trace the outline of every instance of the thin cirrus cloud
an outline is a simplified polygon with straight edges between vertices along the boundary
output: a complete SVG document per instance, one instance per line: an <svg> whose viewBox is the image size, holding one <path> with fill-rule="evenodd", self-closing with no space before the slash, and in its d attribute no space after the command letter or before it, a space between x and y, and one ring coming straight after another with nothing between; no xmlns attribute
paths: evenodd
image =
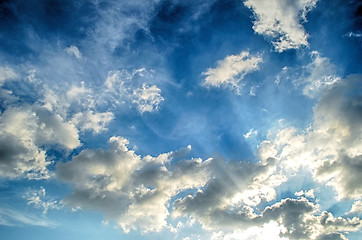
<svg viewBox="0 0 362 240"><path fill-rule="evenodd" d="M317 51L313 51L309 54L310 58L310 62L305 65L300 66L296 67L284 67L280 74L278 74L276 82L278 84L282 81L287 81L293 83L296 88L301 88L304 95L310 98L316 98L320 96L326 88L327 89L335 83L341 80L341 78L337 72L337 68L328 58L323 56Z"/></svg>
<svg viewBox="0 0 362 240"><path fill-rule="evenodd" d="M30 214L24 213L12 208L7 207L1 207L0 210L0 225L12 227L25 225L26 226L47 227L54 228L58 226L58 224L43 217L43 218Z"/></svg>

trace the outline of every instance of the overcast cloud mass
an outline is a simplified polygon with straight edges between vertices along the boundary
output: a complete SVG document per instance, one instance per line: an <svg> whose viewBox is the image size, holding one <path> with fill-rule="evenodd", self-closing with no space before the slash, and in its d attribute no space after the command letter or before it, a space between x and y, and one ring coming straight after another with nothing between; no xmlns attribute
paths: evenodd
<svg viewBox="0 0 362 240"><path fill-rule="evenodd" d="M357 240L362 238L362 58L362 4L356 0L206 0L151 0L147 1L99 0L74 1L64 0L6 0L0 2L0 234L4 239L70 239L98 239L254 240Z"/></svg>

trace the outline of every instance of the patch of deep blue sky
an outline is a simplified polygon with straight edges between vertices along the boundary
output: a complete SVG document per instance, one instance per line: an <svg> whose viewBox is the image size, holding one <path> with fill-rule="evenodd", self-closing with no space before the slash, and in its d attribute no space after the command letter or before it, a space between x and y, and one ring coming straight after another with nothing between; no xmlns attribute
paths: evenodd
<svg viewBox="0 0 362 240"><path fill-rule="evenodd" d="M107 140L112 134L127 137L132 145L138 145L137 153L143 155L149 154L154 155L184 147L191 144L193 148L192 156L205 158L219 154L228 159L247 159L253 161L253 147L242 136L252 128L259 131L258 141L264 139L268 129L275 126L280 118L284 118L288 124L303 128L309 124L315 100L306 97L290 83L285 82L277 87L274 82L276 76L284 66L295 67L308 64L311 60L309 52L316 49L323 56L329 58L337 68L337 73L342 77L354 73L361 73L361 38L347 37L350 32L361 32L362 27L361 12L361 4L356 1L319 1L316 8L307 14L308 22L302 24L309 36L309 47L280 53L271 51L272 46L269 40L257 34L252 30L251 11L238 0L206 1L160 1L153 11L142 11L142 0L129 3L118 11L125 16L151 14L145 30L136 24L127 30L128 35L120 40L113 49L97 50L107 44L107 38L99 43L97 37L97 24L118 1L105 1L96 5L90 1L40 1L4 0L0 6L0 60L2 64L12 66L17 69L21 66L34 66L39 76L55 82L70 82L85 81L88 87L102 84L110 70L125 69L129 70L141 68L152 69L168 80L153 79L151 83L156 83L161 89L165 101L161 103L159 112L139 114L137 109L121 108L115 112L115 121L110 124L109 131L97 136L86 132L80 136L85 147L106 147ZM248 74L244 80L245 85L240 96L224 89L206 89L200 85L204 77L202 73L228 55L237 54L246 49L253 54L260 53L263 58L259 71ZM55 55L71 45L77 46L83 55L91 60L75 65L71 72L54 74L45 64L51 65ZM24 101L31 103L37 100L36 91L31 85L8 83L4 87L10 89ZM16 230L1 227L0 231L11 236ZM249 96L249 89L254 86L258 86L256 96ZM290 186L283 190L281 185L280 197L288 197L288 190ZM62 152L55 151L47 153L61 158ZM70 70L69 63L64 63L64 70ZM55 182L49 189L58 189ZM48 229L49 235L54 230ZM305 183L309 187L313 183ZM60 188L65 192L70 190ZM42 180L41 185L47 184ZM65 239L62 237L52 239Z"/></svg>

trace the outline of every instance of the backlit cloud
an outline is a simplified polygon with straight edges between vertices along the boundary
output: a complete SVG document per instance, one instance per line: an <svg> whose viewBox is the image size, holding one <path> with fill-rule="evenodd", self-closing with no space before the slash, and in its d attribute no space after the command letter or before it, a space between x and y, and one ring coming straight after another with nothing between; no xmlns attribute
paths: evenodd
<svg viewBox="0 0 362 240"><path fill-rule="evenodd" d="M63 201L69 206L102 211L105 215L106 220L114 220L126 232L137 229L144 231L159 231L167 225L166 219L169 215L168 205L171 198L184 190L203 186L208 178L207 166L210 162L199 159L182 160L171 165L172 157L178 154L174 152L162 154L156 157L146 156L142 158L127 147L128 141L120 137L112 137L109 141L110 149L106 150L96 149L85 149L71 161L67 163L60 163L57 167L57 174L58 178L73 185L75 191Z"/></svg>

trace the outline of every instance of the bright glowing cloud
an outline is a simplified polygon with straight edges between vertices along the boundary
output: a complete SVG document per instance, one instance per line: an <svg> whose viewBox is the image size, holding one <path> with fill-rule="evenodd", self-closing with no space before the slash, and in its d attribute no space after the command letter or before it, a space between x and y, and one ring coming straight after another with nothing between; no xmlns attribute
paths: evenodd
<svg viewBox="0 0 362 240"><path fill-rule="evenodd" d="M231 55L222 60L218 61L216 68L211 68L207 69L207 71L202 74L207 76L206 77L204 82L205 86L218 87L226 87L230 88L234 90L238 93L241 86L240 83L245 76L245 75L258 69L259 65L262 61L261 57L257 55L253 56L248 51L244 51L237 55Z"/></svg>
<svg viewBox="0 0 362 240"><path fill-rule="evenodd" d="M166 219L169 214L167 206L171 198L183 190L203 186L208 178L207 166L210 162L199 159L182 160L175 164L170 164L172 157L178 155L177 152L173 152L162 154L156 157L146 156L142 158L127 147L128 140L120 137L112 137L109 141L110 149L106 150L96 149L87 149L83 151L70 162L57 164L57 178L74 185L74 192L64 201L68 206L101 211L105 214L106 220L115 220L125 232L138 229L145 232L152 231L161 231L167 224Z"/></svg>
<svg viewBox="0 0 362 240"><path fill-rule="evenodd" d="M281 52L291 49L298 49L302 46L308 46L308 40L307 42L308 35L303 28L301 22L307 22L306 14L314 8L318 0L300 0L291 2L287 0L247 0L243 3L254 12L255 18L253 28L256 33L263 35L271 39L276 51Z"/></svg>

